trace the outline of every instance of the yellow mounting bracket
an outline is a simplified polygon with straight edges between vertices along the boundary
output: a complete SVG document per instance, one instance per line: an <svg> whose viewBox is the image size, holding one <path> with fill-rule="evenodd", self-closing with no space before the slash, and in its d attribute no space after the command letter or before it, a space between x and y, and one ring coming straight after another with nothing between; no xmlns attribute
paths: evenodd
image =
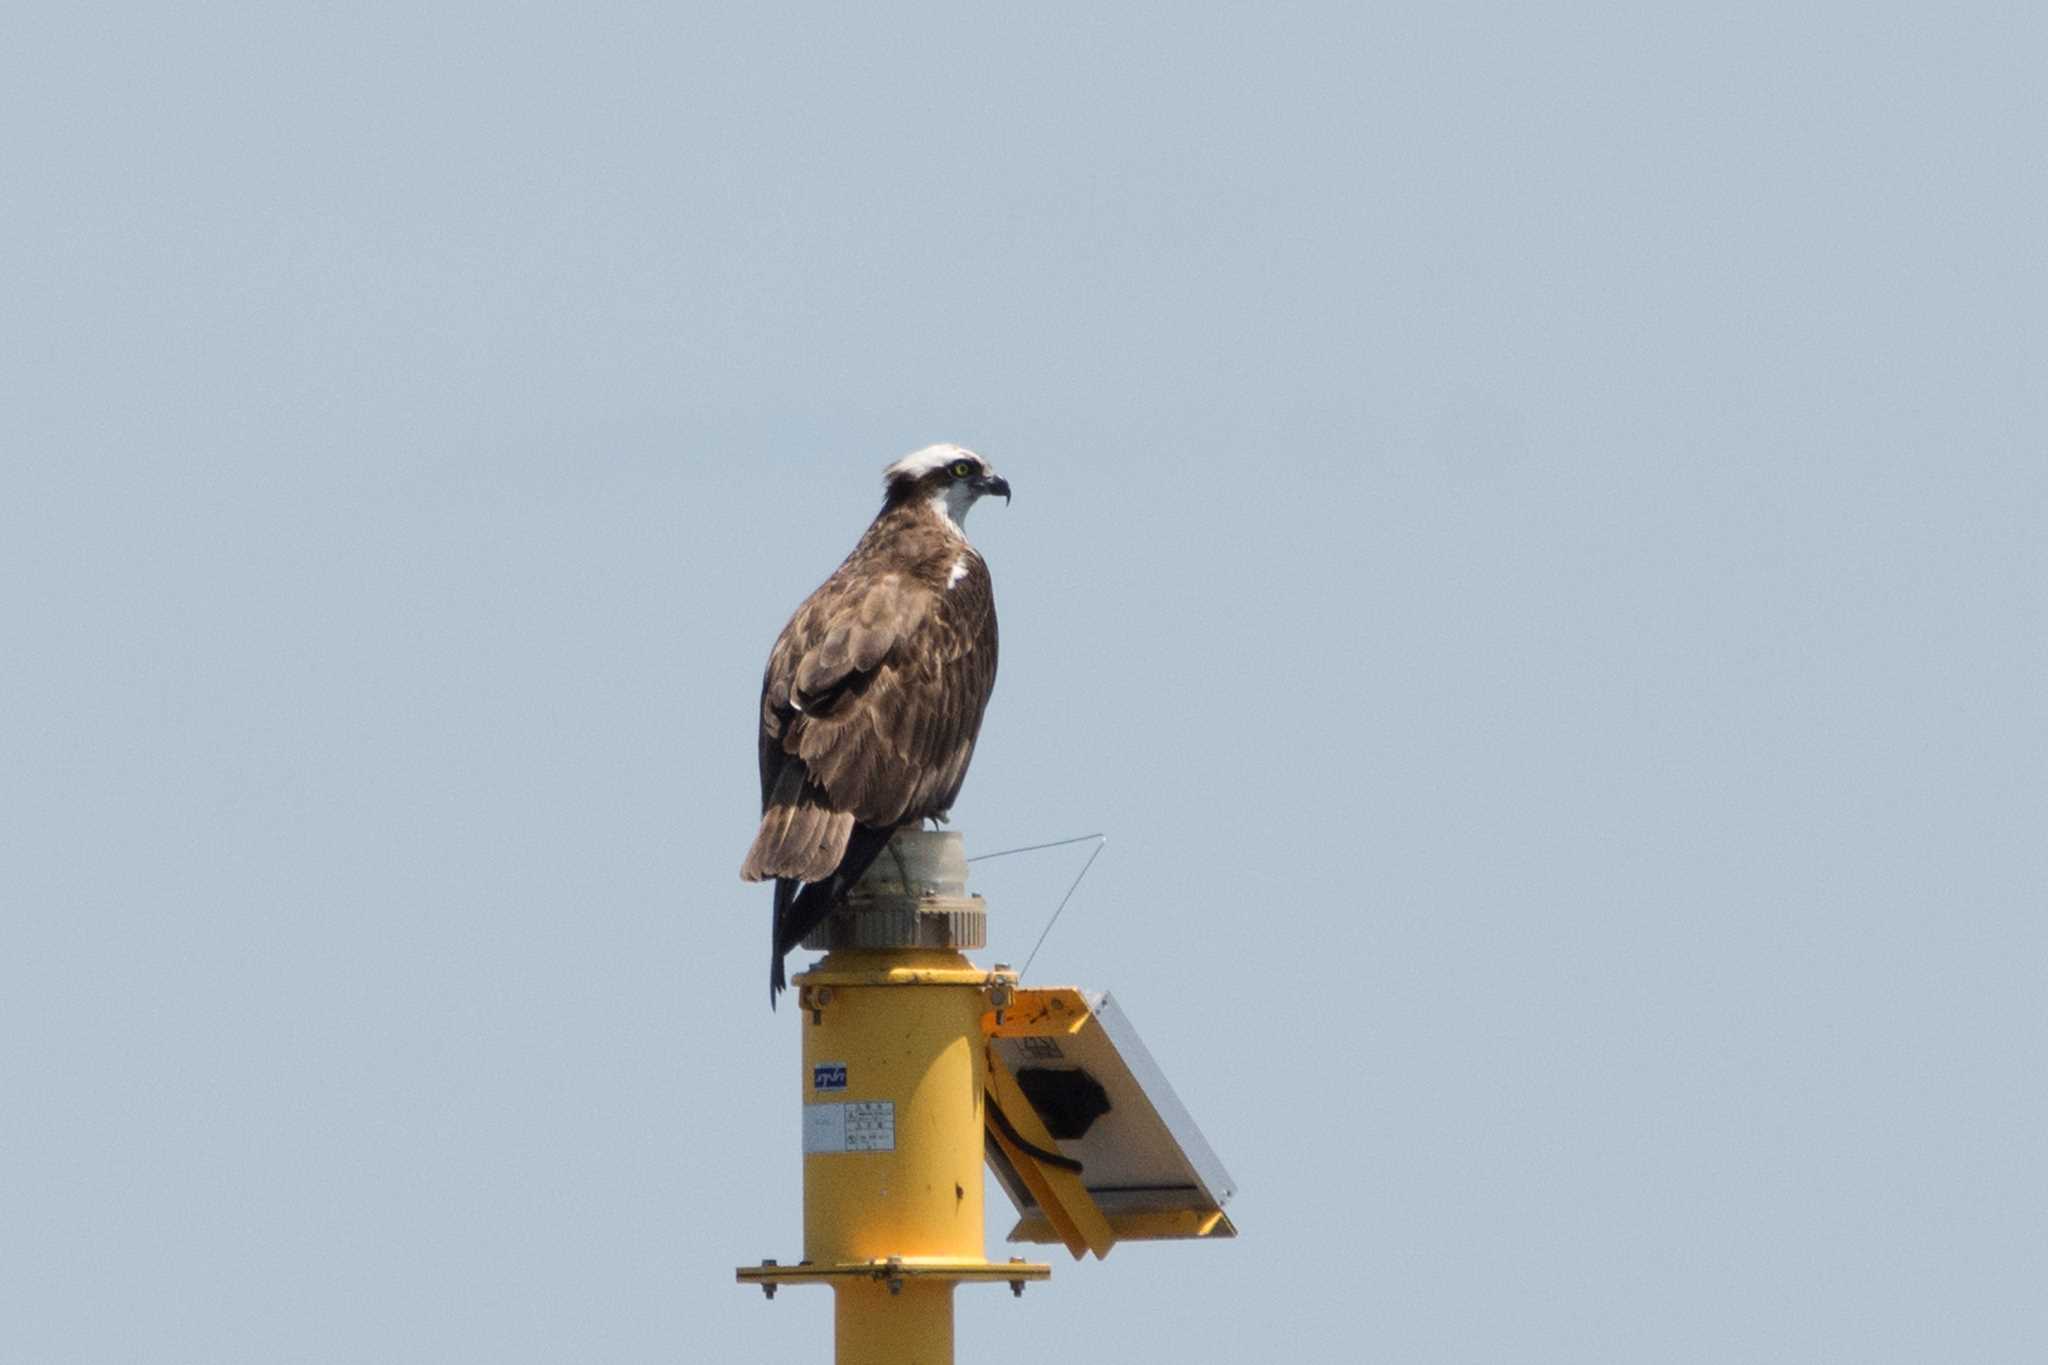
<svg viewBox="0 0 2048 1365"><path fill-rule="evenodd" d="M1112 997L1068 987L1022 988L995 994L982 1018L988 1085L986 1112L989 1163L1020 1214L1009 1240L1063 1244L1077 1260L1090 1252L1102 1259L1119 1241L1234 1237L1235 1229L1222 1208L1233 1192L1229 1178Z"/></svg>

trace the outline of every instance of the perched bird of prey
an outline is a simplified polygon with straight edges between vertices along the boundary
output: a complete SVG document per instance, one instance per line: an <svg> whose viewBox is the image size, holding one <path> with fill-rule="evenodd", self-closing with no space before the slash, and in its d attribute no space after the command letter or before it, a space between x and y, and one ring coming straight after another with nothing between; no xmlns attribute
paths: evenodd
<svg viewBox="0 0 2048 1365"><path fill-rule="evenodd" d="M759 744L763 817L740 874L747 881L775 879L770 1004L785 986L783 959L840 901L903 825L945 818L962 786L997 673L998 634L990 574L962 528L975 501L992 493L1009 501L1010 487L979 454L943 443L916 452L887 467L884 505L846 560L794 613L770 653L761 694Z"/></svg>

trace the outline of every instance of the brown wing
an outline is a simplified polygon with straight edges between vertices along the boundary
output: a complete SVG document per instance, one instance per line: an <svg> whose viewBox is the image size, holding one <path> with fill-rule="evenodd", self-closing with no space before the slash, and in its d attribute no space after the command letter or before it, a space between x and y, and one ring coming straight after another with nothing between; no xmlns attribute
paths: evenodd
<svg viewBox="0 0 2048 1365"><path fill-rule="evenodd" d="M850 678L841 697L825 712L808 707L785 741L838 808L851 812L861 823L881 826L942 813L950 808L964 780L995 677L997 660L996 621L988 576L978 557L970 557L967 574L950 590L926 590L926 607L872 670Z"/></svg>
<svg viewBox="0 0 2048 1365"><path fill-rule="evenodd" d="M951 589L938 589L904 574L828 581L793 618L771 655L764 681L760 749L764 821L742 876L816 878L830 873L854 823L886 828L949 810L964 780L997 668L997 638L992 586L980 557L969 554L967 572Z"/></svg>

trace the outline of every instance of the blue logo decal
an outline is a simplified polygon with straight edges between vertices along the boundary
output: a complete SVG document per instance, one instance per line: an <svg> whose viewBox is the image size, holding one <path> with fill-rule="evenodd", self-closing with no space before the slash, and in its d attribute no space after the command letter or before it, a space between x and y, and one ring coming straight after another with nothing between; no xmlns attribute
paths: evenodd
<svg viewBox="0 0 2048 1365"><path fill-rule="evenodd" d="M813 1090L820 1092L835 1092L844 1091L847 1087L847 1066L843 1063L822 1063L813 1065Z"/></svg>

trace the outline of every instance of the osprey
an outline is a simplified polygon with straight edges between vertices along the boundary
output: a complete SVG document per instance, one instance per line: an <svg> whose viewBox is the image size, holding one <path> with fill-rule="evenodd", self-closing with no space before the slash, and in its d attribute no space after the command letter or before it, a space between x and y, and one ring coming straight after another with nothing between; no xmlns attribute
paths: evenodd
<svg viewBox="0 0 2048 1365"><path fill-rule="evenodd" d="M783 958L828 914L905 824L946 817L963 783L996 675L998 640L991 576L961 528L969 510L984 495L1010 496L1010 486L976 453L945 443L915 452L887 467L884 505L846 560L794 613L769 655L760 702L759 757L763 815L740 874L745 881L775 880L770 1005L785 985Z"/></svg>

